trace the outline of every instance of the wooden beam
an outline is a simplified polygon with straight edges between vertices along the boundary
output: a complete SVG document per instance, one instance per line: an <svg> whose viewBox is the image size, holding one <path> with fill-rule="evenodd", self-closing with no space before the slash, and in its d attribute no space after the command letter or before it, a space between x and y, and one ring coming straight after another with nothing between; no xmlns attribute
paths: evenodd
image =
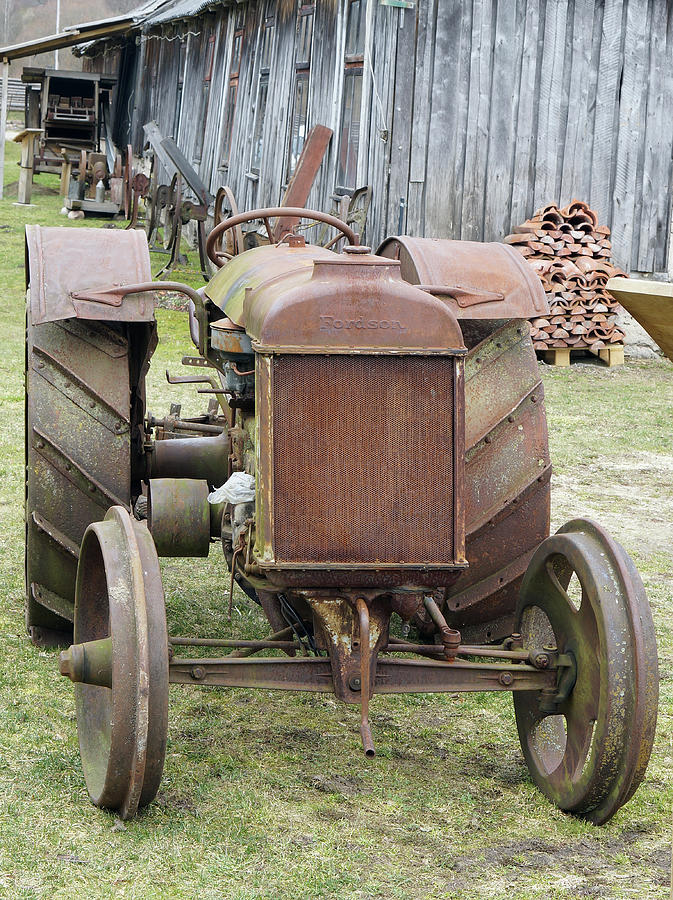
<svg viewBox="0 0 673 900"><path fill-rule="evenodd" d="M2 91L0 107L0 200L4 195L4 174L5 148L7 117L9 74L9 62L5 57L2 64Z"/></svg>
<svg viewBox="0 0 673 900"><path fill-rule="evenodd" d="M43 133L43 129L39 128L29 128L23 130L16 135L13 140L21 145L21 154L19 180L18 188L17 205L30 205L31 199L33 177L34 155L34 146L35 138Z"/></svg>

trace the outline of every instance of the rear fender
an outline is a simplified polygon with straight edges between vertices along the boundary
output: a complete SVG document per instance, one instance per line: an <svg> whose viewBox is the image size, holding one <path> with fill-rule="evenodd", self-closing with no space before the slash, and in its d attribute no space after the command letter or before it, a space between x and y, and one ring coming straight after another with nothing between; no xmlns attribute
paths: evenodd
<svg viewBox="0 0 673 900"><path fill-rule="evenodd" d="M154 321L154 299L151 293L128 295L119 304L74 299L72 295L79 292L92 292L115 285L142 283L152 280L148 247L145 232L94 228L43 227L29 224L26 228L26 274L30 323L34 325L73 318L126 323L149 323Z"/></svg>

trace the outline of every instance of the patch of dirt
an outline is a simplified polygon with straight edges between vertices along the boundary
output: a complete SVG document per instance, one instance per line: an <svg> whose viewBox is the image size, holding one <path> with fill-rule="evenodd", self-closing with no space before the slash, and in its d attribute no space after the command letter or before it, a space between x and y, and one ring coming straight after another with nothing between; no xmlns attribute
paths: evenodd
<svg viewBox="0 0 673 900"><path fill-rule="evenodd" d="M319 774L306 779L307 783L311 785L315 790L326 793L337 794L344 796L353 796L363 792L361 780L355 777L347 777L339 774L333 775L327 775Z"/></svg>
<svg viewBox="0 0 673 900"><path fill-rule="evenodd" d="M453 870L460 874L483 872L484 860L491 869L499 867L514 867L520 870L537 872L558 870L593 880L607 875L615 869L614 859L617 854L624 854L634 863L647 867L653 883L659 885L668 885L670 876L671 858L670 847L663 845L653 846L643 839L651 829L644 824L640 827L629 829L607 840L600 840L587 836L570 843L556 845L537 838L511 842L484 849L483 859L477 859L474 854L458 857L452 863ZM606 896L606 889L609 879L602 879L602 885L593 884L580 886L583 892L577 896Z"/></svg>

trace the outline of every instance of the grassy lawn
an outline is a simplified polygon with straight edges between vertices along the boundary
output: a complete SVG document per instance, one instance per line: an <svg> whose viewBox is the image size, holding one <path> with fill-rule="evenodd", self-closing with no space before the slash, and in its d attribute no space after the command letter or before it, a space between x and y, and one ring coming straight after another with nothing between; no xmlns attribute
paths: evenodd
<svg viewBox="0 0 673 900"><path fill-rule="evenodd" d="M0 203L0 266L5 295L0 314L4 350L0 362L0 894L9 898L188 898L240 900L323 898L443 900L450 898L668 898L673 757L673 453L673 366L664 362L628 364L615 370L585 363L562 371L543 366L554 465L553 527L578 514L601 520L635 558L652 602L659 640L661 672L661 706L656 744L645 784L608 825L598 829L556 811L535 789L523 764L509 696L375 697L370 711L378 757L367 761L360 750L358 710L324 696L175 687L171 692L169 741L164 778L156 801L133 821L123 823L89 803L80 767L72 686L57 674L56 652L39 650L28 643L23 627L23 225L28 222L80 227L60 216L55 176L38 176L31 210L14 207L15 185ZM214 544L208 561L162 561L171 633L262 635L266 630L259 612L237 594L232 627L226 619L226 567ZM192 353L183 312L158 310L160 342L150 373L150 409L159 414L179 398L191 412L202 405L194 393L165 384L164 369L178 370L181 353ZM8 143L7 183L16 182L18 147Z"/></svg>

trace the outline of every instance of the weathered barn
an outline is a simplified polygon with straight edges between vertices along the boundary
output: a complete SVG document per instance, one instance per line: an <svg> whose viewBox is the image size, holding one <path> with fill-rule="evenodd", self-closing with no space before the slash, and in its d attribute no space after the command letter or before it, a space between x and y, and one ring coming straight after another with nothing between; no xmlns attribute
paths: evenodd
<svg viewBox="0 0 673 900"><path fill-rule="evenodd" d="M88 68L120 75L117 138L141 151L144 123L155 119L163 132L172 136L212 190L231 184L242 209L278 203L310 126L320 123L332 127L334 134L310 203L329 211L333 196L370 183L373 195L366 238L374 246L385 234L396 233L497 241L543 204L585 198L613 230L614 261L633 271L648 272L667 270L673 137L673 5L661 0L310 0L170 0L148 4L136 12L136 25L127 33L85 47Z"/></svg>

